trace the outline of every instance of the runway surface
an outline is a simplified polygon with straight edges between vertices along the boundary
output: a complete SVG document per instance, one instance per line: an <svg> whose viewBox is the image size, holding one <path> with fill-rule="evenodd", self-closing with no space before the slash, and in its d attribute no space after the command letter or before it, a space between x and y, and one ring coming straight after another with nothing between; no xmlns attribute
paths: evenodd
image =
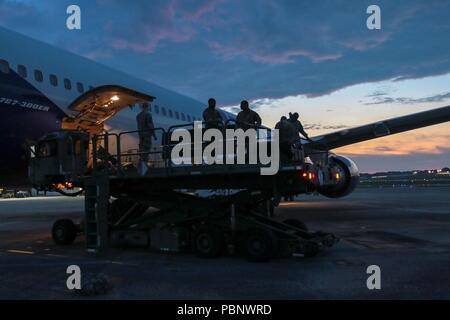
<svg viewBox="0 0 450 320"><path fill-rule="evenodd" d="M109 277L114 288L107 294L88 299L389 299L393 298L450 299L450 187L435 188L359 189L347 198L332 200L317 196L302 196L296 202L284 203L275 211L279 219L294 217L305 221L309 227L334 233L342 239L336 246L314 258L297 257L273 260L267 263L251 263L237 257L222 257L215 259L201 259L189 254L163 254L141 250L112 250L105 255L87 254L81 237L70 247L56 247L51 240L50 231L53 220L64 217L79 219L83 213L83 198L67 198L61 197L0 200L0 299L83 299L66 288L66 268L70 265L79 265L83 273L102 273ZM366 285L367 276L366 270L369 265L378 265L381 270L381 290L369 290Z"/></svg>

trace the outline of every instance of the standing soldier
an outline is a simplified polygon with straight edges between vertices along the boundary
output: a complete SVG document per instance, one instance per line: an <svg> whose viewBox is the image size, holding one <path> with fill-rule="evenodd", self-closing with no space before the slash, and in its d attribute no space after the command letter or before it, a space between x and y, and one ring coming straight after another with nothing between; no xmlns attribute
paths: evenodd
<svg viewBox="0 0 450 320"><path fill-rule="evenodd" d="M156 136L154 130L154 125L153 121L152 116L149 111L149 104L145 102L142 106L142 110L136 117L138 131L139 137L139 143L140 163L147 167L148 157L149 159L149 153L151 149L152 145L152 136L156 141Z"/></svg>
<svg viewBox="0 0 450 320"><path fill-rule="evenodd" d="M305 131L301 123L298 119L299 119L299 115L296 111L294 114L290 113L289 114L289 121L293 126L296 132L296 142L297 140L298 142L302 134L307 140L311 141L311 140L308 135Z"/></svg>
<svg viewBox="0 0 450 320"><path fill-rule="evenodd" d="M290 161L293 157L292 146L295 140L296 133L295 129L290 121L284 116L282 116L279 122L276 124L275 129L278 129L279 138L280 158L282 162Z"/></svg>
<svg viewBox="0 0 450 320"><path fill-rule="evenodd" d="M203 114L203 118L206 123L206 128L218 128L222 127L223 123L223 120L221 115L217 109L216 108L216 101L213 97L208 100L208 107L204 110Z"/></svg>
<svg viewBox="0 0 450 320"><path fill-rule="evenodd" d="M244 100L240 102L240 107L242 111L237 115L236 120L236 127L241 129L246 130L250 128L254 128L260 126L262 121L258 113L250 109L248 101Z"/></svg>
<svg viewBox="0 0 450 320"><path fill-rule="evenodd" d="M240 103L241 110L238 114L235 121L236 123L236 129L241 129L245 131L251 128L257 129L261 124L261 119L259 115L254 111L250 109L248 101L244 100ZM250 156L249 151L249 142L246 138L245 143L246 162L248 161ZM256 133L256 139L259 137Z"/></svg>

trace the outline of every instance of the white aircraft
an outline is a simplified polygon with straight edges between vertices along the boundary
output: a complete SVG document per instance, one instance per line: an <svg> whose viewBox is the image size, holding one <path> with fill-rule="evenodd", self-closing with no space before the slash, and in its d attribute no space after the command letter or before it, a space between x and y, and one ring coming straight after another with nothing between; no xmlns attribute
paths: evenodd
<svg viewBox="0 0 450 320"><path fill-rule="evenodd" d="M155 126L166 129L171 126L201 120L203 110L207 104L169 90L147 81L136 78L93 61L0 27L0 118L2 122L0 128L0 185L25 183L27 163L25 145L27 141L36 140L46 133L60 129L62 119L71 113L67 108L73 100L85 92L95 87L112 84L122 86L156 97L151 109ZM136 130L136 118L139 108L126 108L107 123L108 128L121 131ZM227 120L236 118L233 114L220 110L223 118Z"/></svg>
<svg viewBox="0 0 450 320"><path fill-rule="evenodd" d="M79 96L91 89L108 85L122 86L149 96L156 97L152 105L152 111L155 127L166 129L175 125L188 123L201 119L206 104L145 81L133 77L100 64L0 27L0 117L1 121L0 132L0 185L11 184L26 184L27 170L26 143L30 140L36 140L49 132L61 129L63 119L70 115L69 105ZM377 122L312 138L312 141L304 141L305 152L313 158L316 151L329 151L335 148L410 130L450 121L450 106ZM339 163L345 178L331 191L323 193L332 196L344 196L352 191L358 180L358 169L351 159L333 154L334 162ZM136 131L136 118L139 108L126 108L106 122L106 129L111 131ZM220 109L224 120L233 120L236 116Z"/></svg>

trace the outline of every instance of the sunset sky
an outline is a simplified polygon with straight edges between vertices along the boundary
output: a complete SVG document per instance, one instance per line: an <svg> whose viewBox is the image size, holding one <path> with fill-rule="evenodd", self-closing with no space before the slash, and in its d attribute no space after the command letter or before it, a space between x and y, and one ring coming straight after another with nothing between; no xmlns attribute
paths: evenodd
<svg viewBox="0 0 450 320"><path fill-rule="evenodd" d="M0 0L0 25L158 84L202 101L214 96L220 106L233 111L241 99L248 99L267 125L273 126L282 115L296 111L312 136L379 120L444 106L450 105L450 1L435 0L425 1L402 0L390 1L338 1L260 0L162 0L140 1L100 0L67 1L63 0ZM450 123L431 127L342 148L338 152L350 155L364 172L428 168L439 168L450 165ZM70 31L66 27L66 9L72 3L81 7L82 29ZM382 30L368 30L366 26L367 6L377 4L381 9Z"/></svg>

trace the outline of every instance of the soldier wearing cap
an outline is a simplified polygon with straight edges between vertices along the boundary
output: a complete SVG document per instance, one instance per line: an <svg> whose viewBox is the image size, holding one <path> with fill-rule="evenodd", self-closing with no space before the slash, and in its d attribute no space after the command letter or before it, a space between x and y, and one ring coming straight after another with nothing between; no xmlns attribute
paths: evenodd
<svg viewBox="0 0 450 320"><path fill-rule="evenodd" d="M296 134L296 130L290 121L284 116L282 116L279 122L276 124L275 129L278 129L279 139L280 157L282 162L288 161L292 159L293 155L292 148L293 142L294 144Z"/></svg>
<svg viewBox="0 0 450 320"><path fill-rule="evenodd" d="M301 137L302 134L307 140L311 141L311 140L308 135L305 131L302 124L301 123L298 119L299 119L299 115L296 111L295 113L289 113L289 120L287 120L291 123L295 130L295 137L297 142Z"/></svg>
<svg viewBox="0 0 450 320"><path fill-rule="evenodd" d="M249 104L248 101L244 100L240 102L240 107L242 111L239 112L236 118L236 127L245 130L252 128L259 127L261 124L261 119L257 112L254 111L249 108Z"/></svg>
<svg viewBox="0 0 450 320"><path fill-rule="evenodd" d="M206 128L220 128L223 124L223 119L221 115L217 109L216 108L216 101L213 97L208 100L208 107L204 110L203 114L203 118L206 123Z"/></svg>

